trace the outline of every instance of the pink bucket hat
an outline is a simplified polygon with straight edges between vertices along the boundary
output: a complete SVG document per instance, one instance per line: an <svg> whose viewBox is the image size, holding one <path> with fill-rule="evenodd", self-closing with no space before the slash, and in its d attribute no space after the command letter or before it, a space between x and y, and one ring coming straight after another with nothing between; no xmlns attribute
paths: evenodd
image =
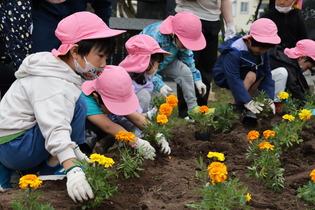
<svg viewBox="0 0 315 210"><path fill-rule="evenodd" d="M107 109L111 112L116 115L127 115L132 113L136 111L139 106L139 102L137 97L133 90L132 86L132 82L130 77L124 68L117 66L107 65L104 70L102 74L97 79L89 81L85 81L82 85L82 90L85 95L90 95L93 91L97 91L100 95Z"/></svg>
<svg viewBox="0 0 315 210"><path fill-rule="evenodd" d="M126 49L129 53L127 57L118 65L124 68L127 72L140 73L144 72L148 67L150 63L150 58L151 54L157 53L170 54L172 54L162 49L161 49L159 45L155 39L148 35L142 34L140 35L136 35L130 38L125 44Z"/></svg>
<svg viewBox="0 0 315 210"><path fill-rule="evenodd" d="M85 11L81 12L78 12L68 16L60 21L55 32L56 37L61 41L61 44L58 49L59 50L53 49L52 52L55 57L66 54L72 46L73 44L78 42L82 40L102 38L112 37L120 34L126 32L125 30L114 30L109 28L103 20L96 15L90 12Z"/></svg>
<svg viewBox="0 0 315 210"><path fill-rule="evenodd" d="M252 37L258 42L265 43L274 44L278 44L282 41L281 40L277 33L278 33L278 30L276 24L271 20L267 18L261 18L255 21L254 21L250 28L250 32L249 35L244 36L245 39L251 36Z"/></svg>
<svg viewBox="0 0 315 210"><path fill-rule="evenodd" d="M305 39L301 40L296 43L296 47L292 48L285 48L284 53L290 58L295 59L299 57L304 55L309 57L313 59L315 62L315 41L308 39Z"/></svg>
<svg viewBox="0 0 315 210"><path fill-rule="evenodd" d="M206 42L203 34L202 33L202 27L200 19L195 15L192 13L183 11L178 13L174 16L170 16L163 21L160 26L160 32L163 34L168 34L175 33L178 37L179 39L186 48L192 50L201 50L206 47Z"/></svg>
<svg viewBox="0 0 315 210"><path fill-rule="evenodd" d="M300 9L302 9L303 0L298 0L293 6L293 8Z"/></svg>

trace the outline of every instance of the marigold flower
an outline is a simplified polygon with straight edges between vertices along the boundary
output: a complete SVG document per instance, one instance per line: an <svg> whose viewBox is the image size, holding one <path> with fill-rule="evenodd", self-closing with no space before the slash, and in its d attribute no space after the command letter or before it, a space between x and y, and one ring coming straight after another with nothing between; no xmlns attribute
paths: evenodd
<svg viewBox="0 0 315 210"><path fill-rule="evenodd" d="M130 143L128 142L133 142L135 138L135 135L131 132L124 131L120 131L115 135L115 139L119 141L120 142L125 141L123 142Z"/></svg>
<svg viewBox="0 0 315 210"><path fill-rule="evenodd" d="M247 199L246 200L248 203L251 199L251 195L252 194L248 193L246 195Z"/></svg>
<svg viewBox="0 0 315 210"><path fill-rule="evenodd" d="M252 141L258 138L260 134L259 133L258 131L254 130L253 130L249 132L247 136L247 139L251 141Z"/></svg>
<svg viewBox="0 0 315 210"><path fill-rule="evenodd" d="M177 97L173 95L168 95L170 96L166 97L166 103L168 104L173 108L174 108L178 105L178 101Z"/></svg>
<svg viewBox="0 0 315 210"><path fill-rule="evenodd" d="M94 153L95 154L91 154L90 157L90 161L93 163L98 163L100 165L105 165L106 162L105 157L106 156L102 155Z"/></svg>
<svg viewBox="0 0 315 210"><path fill-rule="evenodd" d="M278 95L281 100L283 100L288 99L289 95L287 92L280 92Z"/></svg>
<svg viewBox="0 0 315 210"><path fill-rule="evenodd" d="M311 110L303 109L304 110L300 110L302 111L298 114L300 119L304 121L309 120L310 119L312 115Z"/></svg>
<svg viewBox="0 0 315 210"><path fill-rule="evenodd" d="M161 104L159 109L159 113L164 115L169 116L172 114L173 108L167 103L163 103L165 104Z"/></svg>
<svg viewBox="0 0 315 210"><path fill-rule="evenodd" d="M208 168L208 173L212 181L212 183L214 186L217 182L218 183L225 181L227 178L227 174L228 174L226 165L224 163L218 162L212 162Z"/></svg>
<svg viewBox="0 0 315 210"><path fill-rule="evenodd" d="M265 130L263 133L264 139L266 140L270 137L274 137L275 135L275 131L269 130Z"/></svg>
<svg viewBox="0 0 315 210"><path fill-rule="evenodd" d="M204 105L200 107L199 110L200 113L208 113L209 112L209 108L206 106Z"/></svg>
<svg viewBox="0 0 315 210"><path fill-rule="evenodd" d="M315 170L314 168L310 174L311 178L311 180L315 182Z"/></svg>
<svg viewBox="0 0 315 210"><path fill-rule="evenodd" d="M160 124L161 125L163 125L167 123L168 121L168 120L167 116L163 114L159 114L158 116L157 114L156 121L156 122Z"/></svg>
<svg viewBox="0 0 315 210"><path fill-rule="evenodd" d="M40 179L40 178L33 174L28 174L20 178L19 185L20 188L23 189L28 189L30 187L34 189L39 188L37 187L41 186L42 182Z"/></svg>
<svg viewBox="0 0 315 210"><path fill-rule="evenodd" d="M291 115L287 114L286 114L281 117L284 119L286 119L290 121L294 121L295 119L295 117Z"/></svg>
<svg viewBox="0 0 315 210"><path fill-rule="evenodd" d="M215 157L216 158L220 161L224 161L225 159L225 157L223 153L213 152L209 152L207 156L209 158Z"/></svg>
<svg viewBox="0 0 315 210"><path fill-rule="evenodd" d="M268 142L264 142L262 143L261 143L257 146L261 149L267 149L274 150L274 145L272 145Z"/></svg>
<svg viewBox="0 0 315 210"><path fill-rule="evenodd" d="M108 157L105 157L104 160L105 163L104 166L106 168L113 166L115 163L113 159Z"/></svg>

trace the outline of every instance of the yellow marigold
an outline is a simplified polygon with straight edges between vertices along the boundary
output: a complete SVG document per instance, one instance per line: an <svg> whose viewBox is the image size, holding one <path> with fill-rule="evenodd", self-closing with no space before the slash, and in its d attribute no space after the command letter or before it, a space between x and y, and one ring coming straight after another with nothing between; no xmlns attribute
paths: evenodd
<svg viewBox="0 0 315 210"><path fill-rule="evenodd" d="M300 119L304 121L309 120L310 119L312 115L311 110L303 109L304 110L300 110L302 111L298 114Z"/></svg>
<svg viewBox="0 0 315 210"><path fill-rule="evenodd" d="M268 142L263 142L258 145L260 149L267 149L274 150L274 145L272 145Z"/></svg>
<svg viewBox="0 0 315 210"><path fill-rule="evenodd" d="M164 115L169 116L172 114L173 108L167 103L163 103L165 104L161 104L159 109L159 113Z"/></svg>
<svg viewBox="0 0 315 210"><path fill-rule="evenodd" d="M104 161L105 159L105 162L104 167L107 168L113 166L115 163L113 159L108 157L105 157Z"/></svg>
<svg viewBox="0 0 315 210"><path fill-rule="evenodd" d="M40 179L40 178L33 174L28 174L20 178L19 185L20 188L23 189L28 189L30 187L34 189L39 188L37 187L41 186L42 182Z"/></svg>
<svg viewBox="0 0 315 210"><path fill-rule="evenodd" d="M200 107L199 110L200 113L208 113L209 112L209 108L206 106L204 105Z"/></svg>
<svg viewBox="0 0 315 210"><path fill-rule="evenodd" d="M315 182L315 170L314 168L310 174L311 180Z"/></svg>
<svg viewBox="0 0 315 210"><path fill-rule="evenodd" d="M168 104L173 108L174 108L178 105L178 101L177 97L173 95L168 95L170 96L166 97L166 103Z"/></svg>
<svg viewBox="0 0 315 210"><path fill-rule="evenodd" d="M251 195L252 194L248 193L246 195L247 199L246 200L248 203L251 199Z"/></svg>
<svg viewBox="0 0 315 210"><path fill-rule="evenodd" d="M168 121L168 120L167 116L163 114L159 114L158 116L157 114L156 121L156 122L160 124L161 125L163 125L167 123Z"/></svg>
<svg viewBox="0 0 315 210"><path fill-rule="evenodd" d="M106 157L103 155L98 154L94 153L95 154L91 154L90 157L90 161L93 163L98 163L100 165L105 165L106 163Z"/></svg>
<svg viewBox="0 0 315 210"><path fill-rule="evenodd" d="M275 131L269 130L265 130L263 133L264 139L266 140L270 137L274 137L275 135Z"/></svg>
<svg viewBox="0 0 315 210"><path fill-rule="evenodd" d="M287 114L286 114L281 117L284 119L286 119L290 121L294 121L295 119L295 117L291 115Z"/></svg>
<svg viewBox="0 0 315 210"><path fill-rule="evenodd" d="M131 132L124 131L120 131L115 135L115 139L119 141L120 142L125 141L126 143L133 142L135 138L135 135Z"/></svg>
<svg viewBox="0 0 315 210"><path fill-rule="evenodd" d="M218 162L212 162L208 168L208 173L212 181L212 183L214 186L217 182L218 183L225 181L227 178L227 174L228 174L226 165L224 163Z"/></svg>
<svg viewBox="0 0 315 210"><path fill-rule="evenodd" d="M252 141L258 138L260 134L259 133L258 131L254 130L253 130L249 132L247 136L247 139L251 141Z"/></svg>
<svg viewBox="0 0 315 210"><path fill-rule="evenodd" d="M287 92L280 92L278 95L281 100L283 100L288 99L289 95Z"/></svg>
<svg viewBox="0 0 315 210"><path fill-rule="evenodd" d="M216 158L220 161L224 161L225 159L225 157L223 153L213 152L209 152L207 156L209 158L215 157Z"/></svg>

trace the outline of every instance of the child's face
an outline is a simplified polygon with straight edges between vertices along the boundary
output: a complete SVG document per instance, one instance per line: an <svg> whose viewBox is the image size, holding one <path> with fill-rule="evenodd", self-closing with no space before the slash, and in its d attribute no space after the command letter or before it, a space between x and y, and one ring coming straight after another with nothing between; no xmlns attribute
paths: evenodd
<svg viewBox="0 0 315 210"><path fill-rule="evenodd" d="M97 104L105 114L111 114L111 113L104 104L103 100L102 102L102 98L100 98L94 91L92 94Z"/></svg>
<svg viewBox="0 0 315 210"><path fill-rule="evenodd" d="M158 68L159 64L159 62L157 61L153 61L155 62L150 62L149 67L146 71L147 76L148 75L151 75L155 73Z"/></svg>
<svg viewBox="0 0 315 210"><path fill-rule="evenodd" d="M307 61L306 63L305 61L306 57L304 56L300 57L297 59L297 60L299 64L299 65L302 69L300 70L305 71L306 71L313 68L314 67L311 62Z"/></svg>
<svg viewBox="0 0 315 210"><path fill-rule="evenodd" d="M263 47L257 46L253 47L252 44L251 40L248 40L247 45L248 48L250 52L256 56L258 56L258 55L266 53L270 48L268 47Z"/></svg>
<svg viewBox="0 0 315 210"><path fill-rule="evenodd" d="M93 47L89 53L85 56L86 60L92 64L94 66L98 68L105 68L106 64L106 60L108 56L105 52L99 52L99 50L94 47ZM86 67L84 58L82 57L81 59L77 59L78 62L82 68L84 68Z"/></svg>
<svg viewBox="0 0 315 210"><path fill-rule="evenodd" d="M292 6L295 1L296 0L276 0L275 2L276 6L284 7L288 7Z"/></svg>

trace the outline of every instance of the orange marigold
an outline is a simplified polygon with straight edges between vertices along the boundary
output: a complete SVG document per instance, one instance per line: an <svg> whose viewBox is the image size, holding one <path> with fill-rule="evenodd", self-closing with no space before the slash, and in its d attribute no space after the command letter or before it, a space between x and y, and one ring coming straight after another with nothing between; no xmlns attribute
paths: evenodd
<svg viewBox="0 0 315 210"><path fill-rule="evenodd" d="M170 96L166 97L166 103L168 104L173 108L174 108L178 105L178 101L177 97L173 95L168 95Z"/></svg>
<svg viewBox="0 0 315 210"><path fill-rule="evenodd" d="M265 130L263 133L264 139L266 140L270 137L274 137L275 135L275 131L269 130Z"/></svg>
<svg viewBox="0 0 315 210"><path fill-rule="evenodd" d="M168 119L166 115L160 114L161 115L157 115L156 119L157 120L155 121L161 125L163 125L167 123L168 121Z"/></svg>
<svg viewBox="0 0 315 210"><path fill-rule="evenodd" d="M120 131L115 135L115 139L119 141L120 142L125 141L123 142L130 143L128 142L133 142L135 138L135 135L131 132L124 131Z"/></svg>
<svg viewBox="0 0 315 210"><path fill-rule="evenodd" d="M262 143L261 143L257 146L261 149L267 149L274 150L274 145L272 145L268 142L264 142Z"/></svg>
<svg viewBox="0 0 315 210"><path fill-rule="evenodd" d="M163 103L165 104L161 104L159 109L159 113L163 115L170 116L172 114L173 108L167 103Z"/></svg>
<svg viewBox="0 0 315 210"><path fill-rule="evenodd" d="M38 177L34 174L27 174L20 178L19 185L20 188L23 189L33 188L34 189L39 188L37 187L41 186L42 182L39 177Z"/></svg>
<svg viewBox="0 0 315 210"><path fill-rule="evenodd" d="M258 131L254 130L253 130L249 132L247 136L247 139L251 141L252 141L258 138L260 134L259 133Z"/></svg>
<svg viewBox="0 0 315 210"><path fill-rule="evenodd" d="M206 106L204 105L200 107L199 110L200 113L208 113L209 112L209 108Z"/></svg>
<svg viewBox="0 0 315 210"><path fill-rule="evenodd" d="M310 174L311 178L311 180L315 182L315 170L314 168Z"/></svg>
<svg viewBox="0 0 315 210"><path fill-rule="evenodd" d="M226 165L224 163L218 162L212 162L208 168L208 173L212 181L212 183L214 186L217 182L218 183L225 181L227 178L227 174L228 174Z"/></svg>

